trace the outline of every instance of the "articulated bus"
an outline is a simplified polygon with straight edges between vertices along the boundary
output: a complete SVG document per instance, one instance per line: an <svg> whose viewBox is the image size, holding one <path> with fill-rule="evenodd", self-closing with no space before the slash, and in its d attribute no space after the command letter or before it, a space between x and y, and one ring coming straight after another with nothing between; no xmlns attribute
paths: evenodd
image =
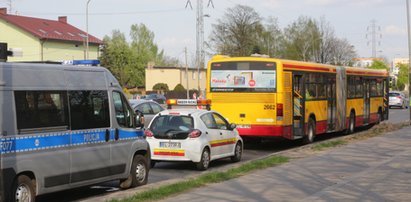
<svg viewBox="0 0 411 202"><path fill-rule="evenodd" d="M212 109L218 111L236 125L240 134L244 139L274 137L283 137L287 139L301 139L306 143L312 142L316 135L340 131L351 133L358 127L378 123L388 118L388 73L384 70L373 70L361 68L346 67L261 57L231 57L218 55L209 60L207 72L207 98L212 101Z"/></svg>

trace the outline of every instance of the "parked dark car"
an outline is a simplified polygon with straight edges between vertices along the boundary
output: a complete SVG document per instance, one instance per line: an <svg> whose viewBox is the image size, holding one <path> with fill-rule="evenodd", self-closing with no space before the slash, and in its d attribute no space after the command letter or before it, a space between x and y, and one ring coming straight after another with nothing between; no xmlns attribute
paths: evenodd
<svg viewBox="0 0 411 202"><path fill-rule="evenodd" d="M165 104L166 102L166 97L164 95L158 94L148 94L148 95L141 97L141 99L150 100L154 101L160 104Z"/></svg>

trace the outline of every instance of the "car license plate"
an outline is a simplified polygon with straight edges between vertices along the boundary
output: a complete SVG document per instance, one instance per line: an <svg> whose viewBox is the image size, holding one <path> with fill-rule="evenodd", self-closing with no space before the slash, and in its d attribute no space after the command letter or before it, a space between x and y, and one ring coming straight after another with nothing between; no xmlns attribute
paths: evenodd
<svg viewBox="0 0 411 202"><path fill-rule="evenodd" d="M179 142L160 142L160 147L163 148L174 148L178 149L181 148L181 143Z"/></svg>

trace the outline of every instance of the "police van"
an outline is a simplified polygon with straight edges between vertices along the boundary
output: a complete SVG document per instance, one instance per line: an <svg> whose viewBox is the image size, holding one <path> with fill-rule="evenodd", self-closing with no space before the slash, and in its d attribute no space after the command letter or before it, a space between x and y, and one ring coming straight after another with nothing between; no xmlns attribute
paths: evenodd
<svg viewBox="0 0 411 202"><path fill-rule="evenodd" d="M134 113L123 93L120 84L107 69L100 67L94 67L20 63L0 63L0 162L1 174L0 179L1 197L0 201L34 201L37 195L113 180L120 179L120 188L127 188L146 184L149 170L150 154L149 146L144 137L142 118Z"/></svg>

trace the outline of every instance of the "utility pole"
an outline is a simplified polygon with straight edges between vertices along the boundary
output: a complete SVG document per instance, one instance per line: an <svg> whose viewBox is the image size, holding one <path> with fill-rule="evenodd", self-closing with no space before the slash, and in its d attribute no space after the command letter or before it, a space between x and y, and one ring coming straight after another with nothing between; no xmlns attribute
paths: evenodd
<svg viewBox="0 0 411 202"><path fill-rule="evenodd" d="M90 59L89 58L89 39L88 24L88 10L89 4L91 0L87 0L86 9L86 60Z"/></svg>
<svg viewBox="0 0 411 202"><path fill-rule="evenodd" d="M377 44L380 45L381 43L380 39L382 38L381 31L381 27L376 24L377 21L373 19L372 21L371 19L371 23L367 28L367 35L366 33L367 44L368 46L371 42L372 52L372 58L376 58L377 56Z"/></svg>
<svg viewBox="0 0 411 202"><path fill-rule="evenodd" d="M200 68L203 69L204 67L204 62L205 58L204 53L204 17L209 17L209 15L204 15L203 10L203 0L197 0L196 24L196 61L197 71L198 89L199 93L201 92L200 79ZM210 5L214 7L213 1L212 0L208 0L208 8ZM191 5L191 1L189 0L188 0L186 4L186 9L189 5L192 9Z"/></svg>
<svg viewBox="0 0 411 202"><path fill-rule="evenodd" d="M186 87L187 95L187 99L189 99L189 86L188 73L188 69L187 54L187 47L185 47L185 60L186 76Z"/></svg>
<svg viewBox="0 0 411 202"><path fill-rule="evenodd" d="M408 88L409 86L408 93L410 98L411 92L411 42L410 19L409 2L409 0L406 0L406 4L407 18L407 22L408 40L409 58L408 64L409 66L409 79ZM410 121L411 119L411 110L410 112ZM407 103L407 105L410 105L410 103Z"/></svg>

